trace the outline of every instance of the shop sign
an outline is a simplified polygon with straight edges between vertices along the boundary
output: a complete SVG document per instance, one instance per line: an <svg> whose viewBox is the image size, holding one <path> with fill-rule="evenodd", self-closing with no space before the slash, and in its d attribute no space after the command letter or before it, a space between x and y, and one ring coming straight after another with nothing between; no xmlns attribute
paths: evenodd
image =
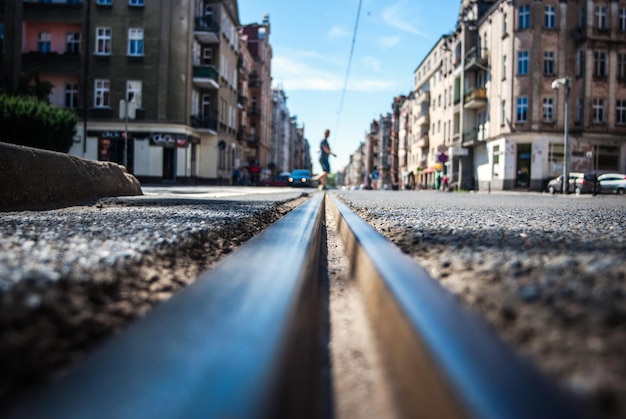
<svg viewBox="0 0 626 419"><path fill-rule="evenodd" d="M469 155L469 151L467 148L459 147L449 147L449 154L452 156L467 156Z"/></svg>
<svg viewBox="0 0 626 419"><path fill-rule="evenodd" d="M188 142L186 135L174 134L175 135L158 133L154 134L150 137L150 144L154 146L171 147L186 147Z"/></svg>
<svg viewBox="0 0 626 419"><path fill-rule="evenodd" d="M120 131L101 131L98 135L102 138L122 138L124 137L124 133Z"/></svg>

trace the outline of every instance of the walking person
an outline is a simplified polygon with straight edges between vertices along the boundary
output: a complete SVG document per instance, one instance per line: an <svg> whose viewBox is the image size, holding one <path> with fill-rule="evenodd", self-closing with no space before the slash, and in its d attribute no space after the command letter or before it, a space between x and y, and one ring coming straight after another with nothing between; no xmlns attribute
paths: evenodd
<svg viewBox="0 0 626 419"><path fill-rule="evenodd" d="M330 130L326 129L324 133L324 137L320 144L320 157L319 161L321 165L322 169L322 173L316 177L321 183L320 185L320 189L326 189L326 185L327 177L330 172L329 156L332 155L335 157L337 156L331 152L330 146L328 142L328 138L330 134Z"/></svg>

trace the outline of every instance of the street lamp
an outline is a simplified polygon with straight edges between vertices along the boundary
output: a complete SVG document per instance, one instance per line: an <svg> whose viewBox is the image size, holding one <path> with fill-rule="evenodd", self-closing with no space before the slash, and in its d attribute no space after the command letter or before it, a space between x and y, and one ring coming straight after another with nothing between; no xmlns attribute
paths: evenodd
<svg viewBox="0 0 626 419"><path fill-rule="evenodd" d="M563 173L562 190L563 194L567 194L569 191L569 160L568 137L568 100L570 89L570 78L566 76L562 78L554 80L551 85L552 89L558 90L560 86L565 86L565 104L564 127L564 156Z"/></svg>
<svg viewBox="0 0 626 419"><path fill-rule="evenodd" d="M119 118L125 121L124 143L123 158L123 164L128 170L128 119L135 119L136 115L136 104L134 100L127 101L125 100L120 100L119 113Z"/></svg>

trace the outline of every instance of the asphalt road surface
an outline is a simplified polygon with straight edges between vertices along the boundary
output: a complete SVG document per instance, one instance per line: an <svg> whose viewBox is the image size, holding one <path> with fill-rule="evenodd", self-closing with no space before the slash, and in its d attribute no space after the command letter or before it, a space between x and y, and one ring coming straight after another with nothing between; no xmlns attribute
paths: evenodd
<svg viewBox="0 0 626 419"><path fill-rule="evenodd" d="M626 418L626 263L626 199L615 196L566 196L530 193L449 193L426 191L331 191L382 234L427 268L431 275L468 307L486 318L496 333L563 385L593 402L607 418ZM92 348L194 280L198 274L285 214L315 189L259 188L144 188L144 196L100 200L96 205L37 212L0 213L0 394L0 406L25 394L30 386L77 363Z"/></svg>
<svg viewBox="0 0 626 419"><path fill-rule="evenodd" d="M451 193L428 191L337 191L337 195L378 231L427 268L431 275L454 294L467 307L485 317L498 335L560 383L593 403L608 418L626 418L626 272L626 198L615 196L566 196L530 193Z"/></svg>

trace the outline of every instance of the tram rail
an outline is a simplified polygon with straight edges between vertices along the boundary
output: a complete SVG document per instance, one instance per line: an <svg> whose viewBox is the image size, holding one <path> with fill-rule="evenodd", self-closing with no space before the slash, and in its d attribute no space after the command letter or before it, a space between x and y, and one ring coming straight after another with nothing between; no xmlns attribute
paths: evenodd
<svg viewBox="0 0 626 419"><path fill-rule="evenodd" d="M325 206L329 207L343 241L352 276L362 295L394 397L394 403L401 417L474 418L524 418L587 417L585 408L501 343L484 321L461 307L455 298L427 275L426 271L392 245L329 193L314 193L310 199L234 252L196 282L122 332L60 380L13 409L8 417L89 418L183 417L234 418L279 417L332 417L332 382L324 370L328 368L326 312L327 286L324 282Z"/></svg>

